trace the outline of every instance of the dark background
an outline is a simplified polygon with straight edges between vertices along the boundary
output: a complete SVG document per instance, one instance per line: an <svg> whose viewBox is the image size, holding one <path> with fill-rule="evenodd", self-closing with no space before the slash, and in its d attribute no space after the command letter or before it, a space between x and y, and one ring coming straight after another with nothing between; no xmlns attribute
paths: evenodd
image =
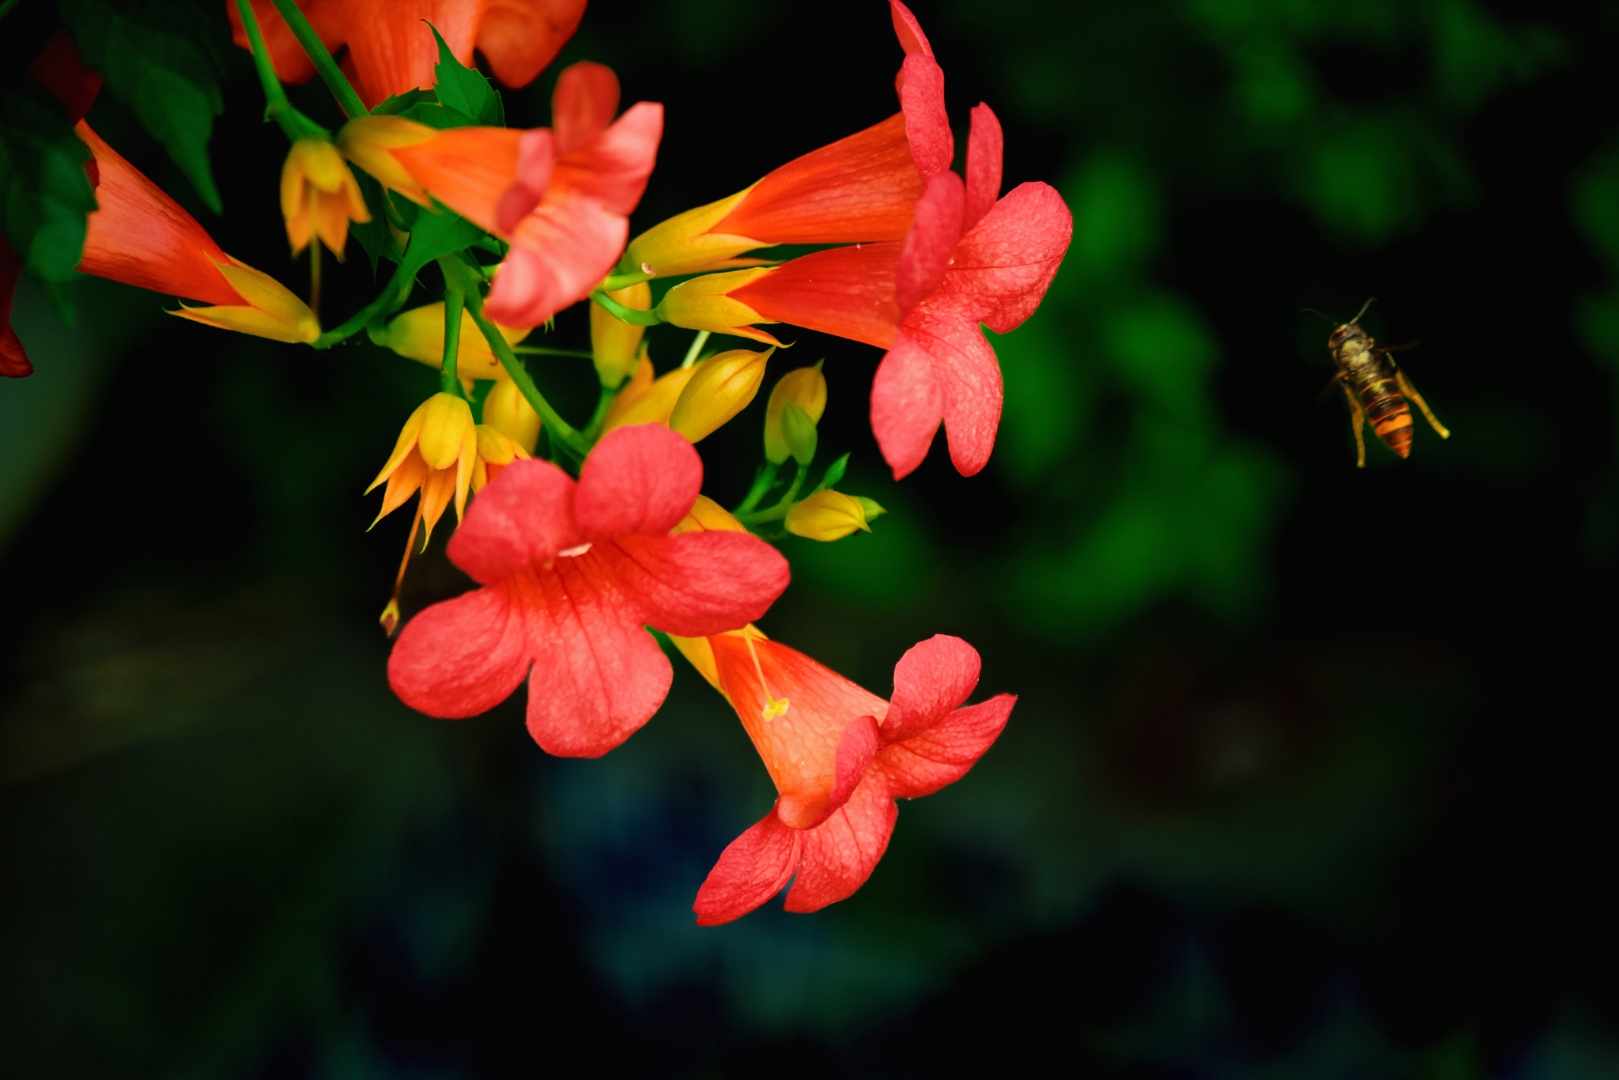
<svg viewBox="0 0 1619 1080"><path fill-rule="evenodd" d="M1613 410L1619 362L1619 156L1615 5L1429 0L917 0L945 73L952 118L987 100L1006 124L1007 182L1052 181L1075 211L1075 243L1040 313L997 343L1008 391L996 460L968 481L936 453L903 485L886 478L865 420L876 350L800 332L776 372L824 357L832 394L820 446L854 455L846 488L889 507L873 533L827 546L788 540L796 581L764 629L884 694L902 650L936 631L964 635L985 655L982 691L1022 695L1006 735L962 783L903 808L890 851L860 894L813 917L767 908L723 929L691 925L691 896L724 845L770 805L770 786L731 712L688 668L649 727L600 762L546 759L522 731L520 697L475 721L430 722L391 698L376 624L409 522L398 513L366 533L378 496L359 497L435 373L363 343L316 355L163 318L158 298L88 280L72 331L25 284L14 319L39 372L0 387L0 1072L16 1076L465 1077L531 1074L553 1060L631 1061L649 1075L919 1075L962 1060L1050 1059L1117 1076L1549 1078L1619 1076L1619 1014L1610 692L1619 507ZM594 4L557 65L507 102L512 123L544 124L556 68L584 57L613 64L630 100L664 101L667 134L635 228L742 187L778 163L891 114L898 52L881 2L656 1ZM215 219L117 101L99 101L91 124L201 218L228 251L302 289L274 205L284 140L268 126L246 56L220 46L229 79L212 155L228 213ZM1367 325L1382 341L1422 340L1404 366L1455 436L1443 443L1420 421L1409 461L1373 445L1358 472L1341 401L1317 398L1331 370L1319 310L1342 321L1375 294ZM703 446L710 494L734 504L757 462L760 402ZM466 586L438 542L406 583L406 614ZM353 244L349 265L328 275L327 323L370 299L370 270ZM589 369L546 360L535 376L571 416L590 407ZM676 362L689 336L661 327L650 338L660 370ZM52 7L25 0L6 26L44 33ZM578 310L558 318L556 343L578 348L587 333ZM336 113L313 85L294 98L329 123Z"/></svg>

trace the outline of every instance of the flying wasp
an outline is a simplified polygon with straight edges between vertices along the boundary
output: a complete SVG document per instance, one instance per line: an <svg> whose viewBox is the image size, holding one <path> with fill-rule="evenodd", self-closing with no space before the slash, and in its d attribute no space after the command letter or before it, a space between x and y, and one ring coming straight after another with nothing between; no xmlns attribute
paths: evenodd
<svg viewBox="0 0 1619 1080"><path fill-rule="evenodd" d="M1355 318L1336 327L1328 342L1336 367L1334 382L1341 386L1351 412L1351 421L1357 448L1357 468L1365 466L1364 424L1369 421L1378 437L1402 459L1408 457L1413 439L1413 422L1407 401L1414 403L1441 439L1448 439L1451 433L1438 419L1389 354L1410 345L1380 346L1360 327L1359 322L1375 298L1367 301Z"/></svg>

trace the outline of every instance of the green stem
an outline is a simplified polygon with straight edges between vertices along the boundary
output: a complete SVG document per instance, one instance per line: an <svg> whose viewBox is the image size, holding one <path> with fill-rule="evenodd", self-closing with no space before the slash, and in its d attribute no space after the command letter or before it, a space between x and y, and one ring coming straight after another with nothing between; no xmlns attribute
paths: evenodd
<svg viewBox="0 0 1619 1080"><path fill-rule="evenodd" d="M616 291L651 279L654 275L642 270L637 270L629 273L611 275L604 280L601 286L603 291Z"/></svg>
<svg viewBox="0 0 1619 1080"><path fill-rule="evenodd" d="M769 509L749 514L739 512L735 516L745 524L751 525L764 523L785 518L808 475L809 470L808 466L800 465L793 481L780 500Z"/></svg>
<svg viewBox="0 0 1619 1080"><path fill-rule="evenodd" d="M317 349L327 349L345 340L366 327L376 318L388 311L396 291L410 282L411 278L405 274L405 268L401 265L396 270L388 285L375 300L339 326L322 334L312 345Z"/></svg>
<svg viewBox="0 0 1619 1080"><path fill-rule="evenodd" d="M458 372L459 341L465 297L461 291L448 287L445 294L445 323L441 381L441 391L463 397Z"/></svg>
<svg viewBox="0 0 1619 1080"><path fill-rule="evenodd" d="M541 418L543 425L554 445L560 443L581 460L589 451L589 443L563 419L544 397L509 344L485 313L482 294L469 268L452 255L439 259L439 265L447 280L464 293L467 309L493 352L531 406Z"/></svg>
<svg viewBox="0 0 1619 1080"><path fill-rule="evenodd" d="M602 428L605 424L609 410L618 393L618 389L610 389L603 387L600 392L598 403L592 416L586 426L583 433L585 440L593 445L600 436Z"/></svg>
<svg viewBox="0 0 1619 1080"><path fill-rule="evenodd" d="M599 286L591 295L591 300L601 306L620 321L633 325L648 326L662 325L665 321L653 311L643 311L630 308L607 296Z"/></svg>
<svg viewBox="0 0 1619 1080"><path fill-rule="evenodd" d="M524 355L539 355L558 356L583 359L592 359L593 355L590 351L562 349L536 346L519 345L512 347L514 353Z"/></svg>
<svg viewBox="0 0 1619 1080"><path fill-rule="evenodd" d="M343 74L328 50L293 0L272 0L277 10L282 16L347 116L351 118L367 114L368 110Z"/></svg>
<svg viewBox="0 0 1619 1080"><path fill-rule="evenodd" d="M697 334L680 366L683 369L692 367L696 362L701 350L708 340L711 332L704 330Z"/></svg>
<svg viewBox="0 0 1619 1080"><path fill-rule="evenodd" d="M776 483L779 467L776 463L767 463L758 472L752 486L742 502L734 511L734 515L740 517L753 511L761 500Z"/></svg>
<svg viewBox="0 0 1619 1080"><path fill-rule="evenodd" d="M305 116L291 104L269 58L258 21L249 0L237 0L237 6L249 40L250 50L266 99L265 119L277 122L289 140L294 142L304 137L330 138L330 133L322 126Z"/></svg>

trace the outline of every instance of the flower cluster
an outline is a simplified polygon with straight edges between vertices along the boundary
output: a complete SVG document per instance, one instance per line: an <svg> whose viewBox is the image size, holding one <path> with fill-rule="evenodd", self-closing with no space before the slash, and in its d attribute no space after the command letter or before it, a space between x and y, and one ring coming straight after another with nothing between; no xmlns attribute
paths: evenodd
<svg viewBox="0 0 1619 1080"><path fill-rule="evenodd" d="M893 116L775 168L749 187L630 235L630 220L655 169L664 107L639 101L622 110L615 72L585 60L558 73L549 128L508 129L496 89L472 64L477 53L506 86L531 82L580 23L585 0L227 0L237 44L252 54L269 107L289 142L280 203L291 253L310 259L309 301L222 250L197 221L100 138L83 119L100 83L65 38L52 43L34 73L76 126L94 196L77 269L181 299L174 315L218 328L325 349L358 336L439 371L438 390L411 414L370 488L383 487L378 520L416 500L399 582L418 538L452 527L446 553L478 588L402 618L398 585L381 621L394 641L387 678L401 700L428 716L463 719L489 710L527 682L527 727L550 754L594 758L615 748L655 715L669 692L678 651L738 714L779 794L772 811L725 849L695 901L700 924L735 920L787 887L787 909L808 912L852 895L886 850L900 799L925 796L964 776L1004 729L1016 699L1003 693L972 706L980 656L962 639L936 635L898 660L891 699L874 695L755 627L790 583L789 565L773 543L788 534L829 543L872 528L884 507L841 489L848 454L813 475L829 389L821 362L776 377L765 404L761 461L752 487L730 512L704 494L700 444L758 397L787 326L823 332L880 348L869 411L877 445L897 480L921 466L941 425L955 469L972 476L990 460L1002 408L1001 370L984 328L1006 334L1038 307L1071 238L1071 215L1052 187L1031 181L1002 194L1002 127L987 104L974 107L959 170L939 59L907 6L889 0L902 58ZM329 330L319 322L320 258L355 241L396 268L376 300ZM552 407L523 359L536 353L590 360L602 389L598 407L582 425ZM347 118L334 132L297 111L282 87L320 75ZM590 348L569 350L527 344L561 309L589 303ZM696 332L683 361L658 372L644 330L663 323ZM26 376L30 361L8 325L0 342L0 373ZM0 236L0 314L25 260ZM784 243L818 248L794 259L769 258Z"/></svg>

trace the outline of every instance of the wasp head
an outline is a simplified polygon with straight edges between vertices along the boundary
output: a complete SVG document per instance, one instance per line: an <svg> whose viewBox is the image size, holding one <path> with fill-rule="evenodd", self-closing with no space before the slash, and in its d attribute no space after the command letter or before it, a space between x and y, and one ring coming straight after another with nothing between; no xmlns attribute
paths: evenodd
<svg viewBox="0 0 1619 1080"><path fill-rule="evenodd" d="M1329 339L1328 346L1330 351L1337 352L1344 343L1352 339L1365 337L1365 332L1356 322L1339 325Z"/></svg>

